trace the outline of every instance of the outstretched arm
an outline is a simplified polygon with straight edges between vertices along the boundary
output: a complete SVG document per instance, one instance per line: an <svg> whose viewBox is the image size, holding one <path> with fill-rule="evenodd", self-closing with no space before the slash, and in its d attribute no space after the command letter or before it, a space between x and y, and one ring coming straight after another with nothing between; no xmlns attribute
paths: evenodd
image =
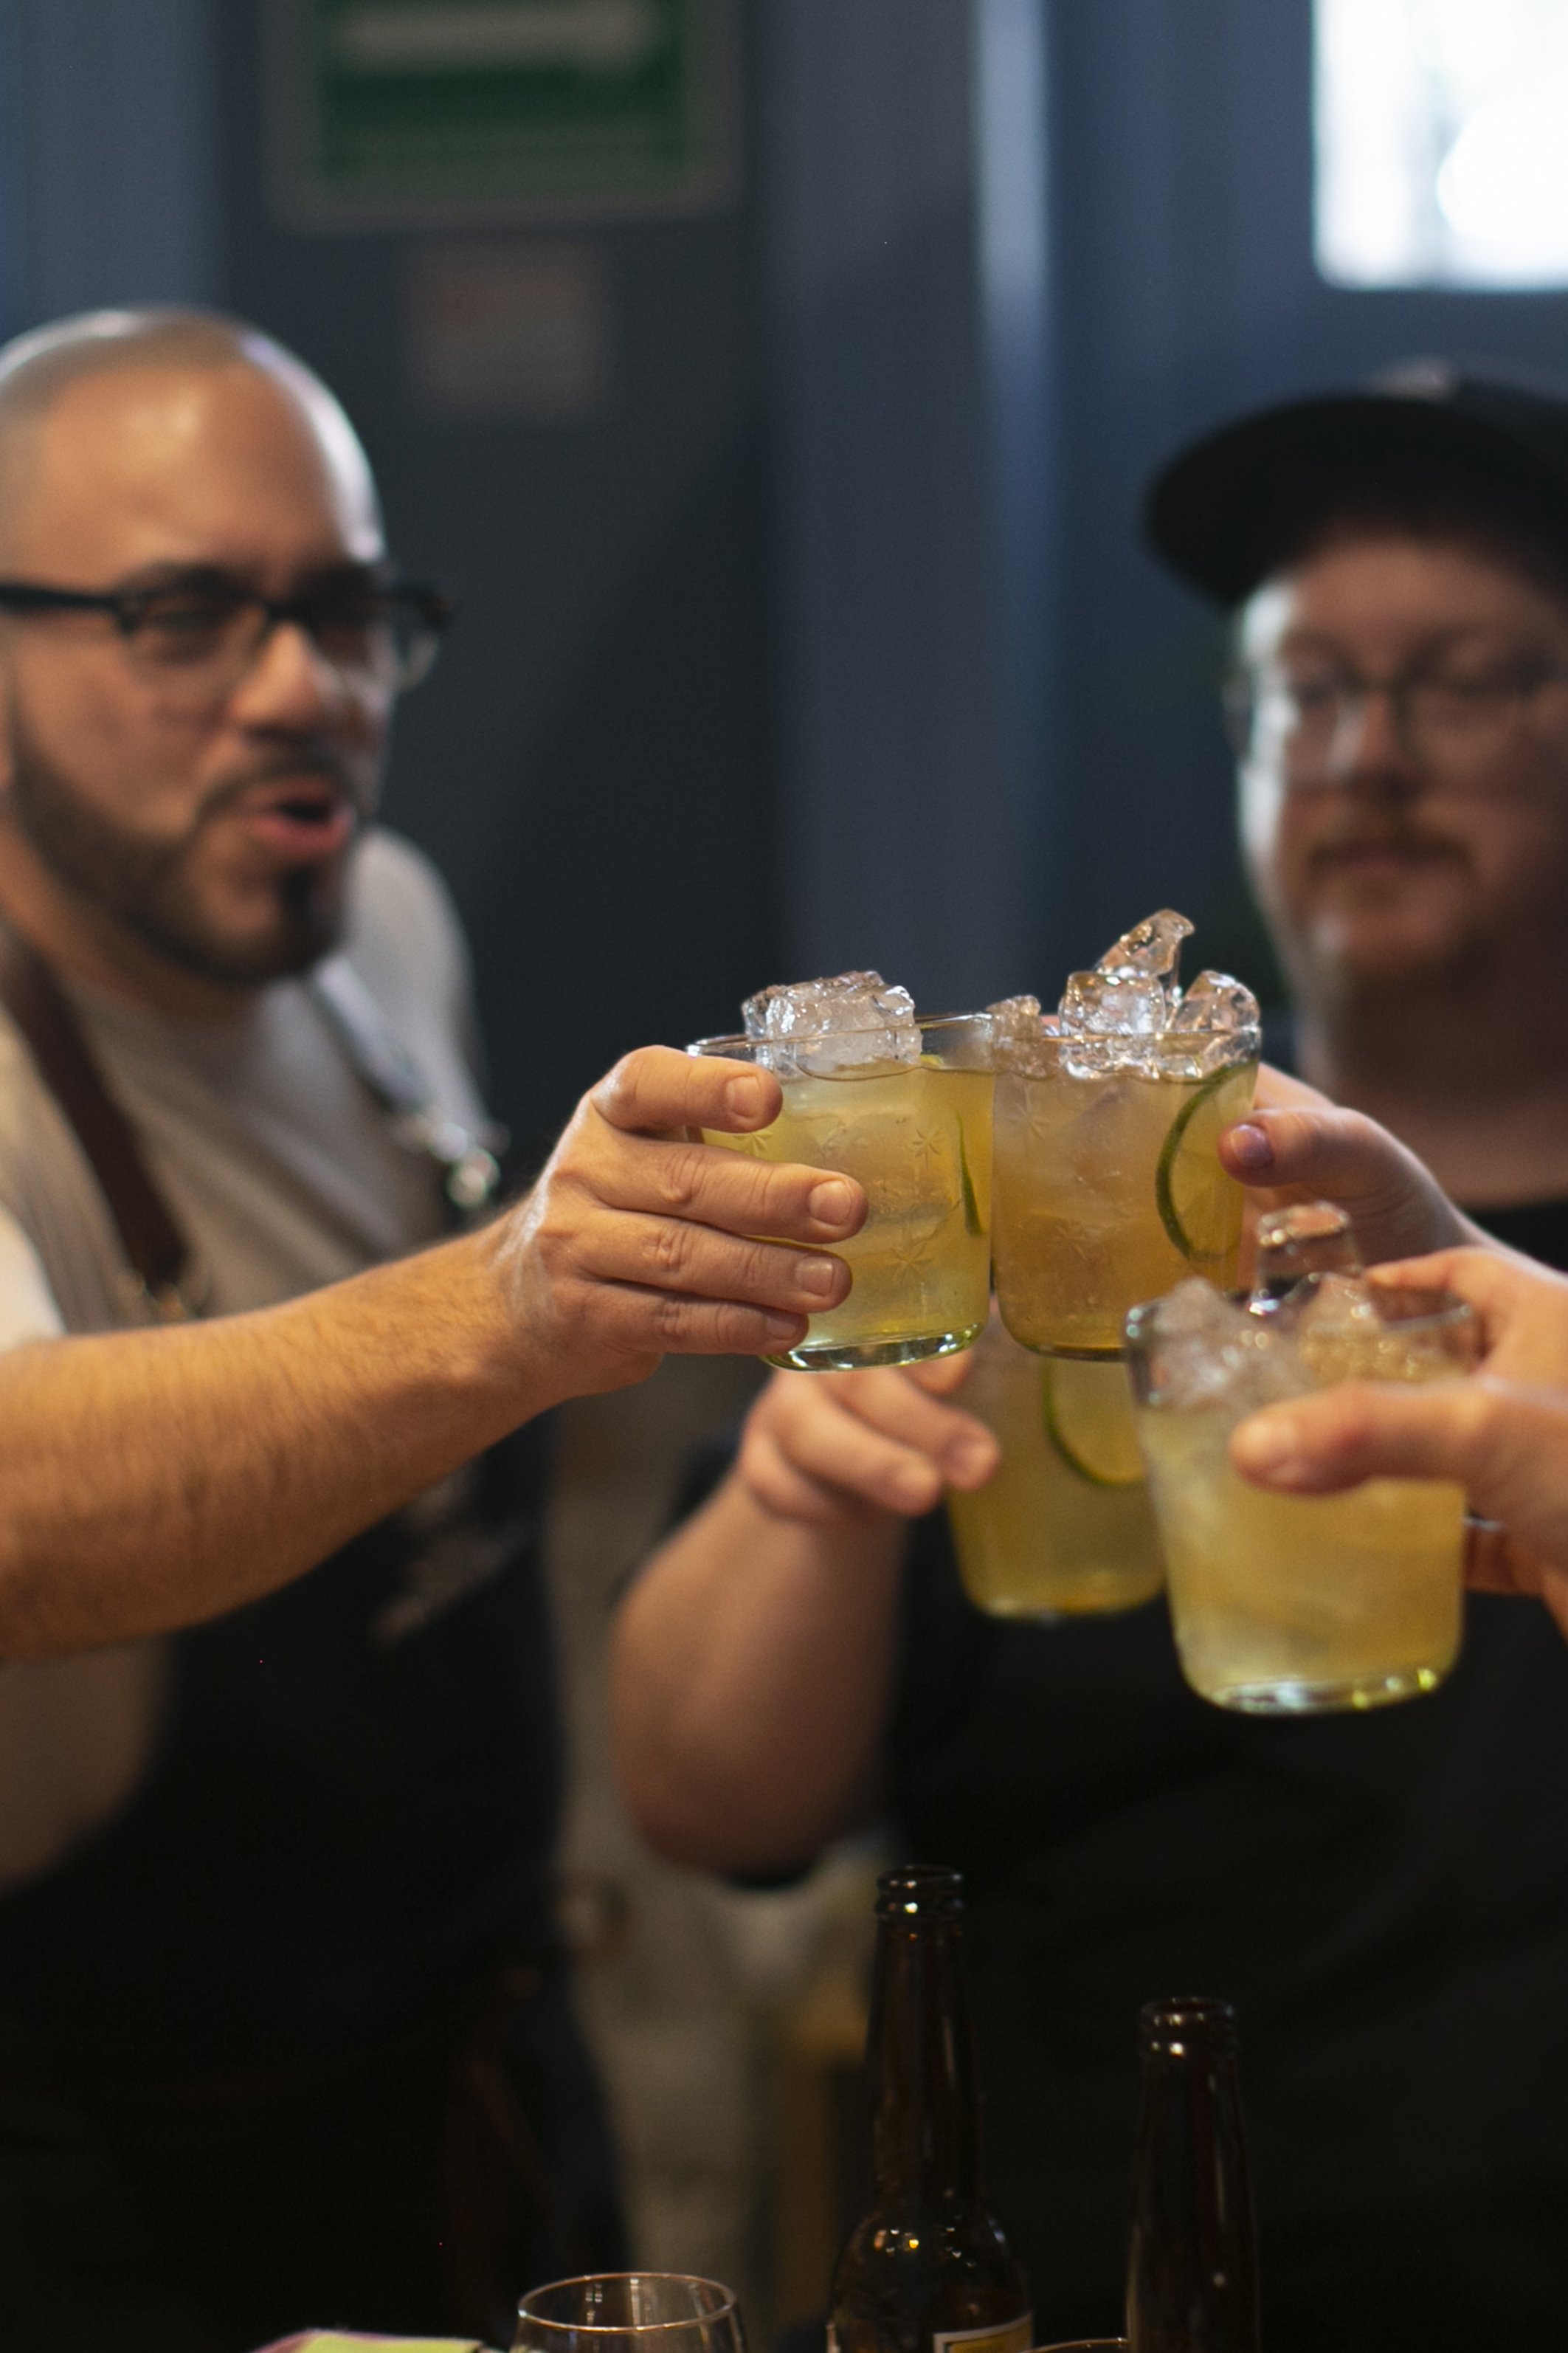
<svg viewBox="0 0 1568 2353"><path fill-rule="evenodd" d="M742 1130L763 1126L778 1111L777 1082L744 1066L652 1049L630 1056L583 1102L530 1197L486 1229L265 1312L171 1329L31 1342L0 1356L0 1657L43 1654L129 1639L212 1617L283 1584L521 1423L563 1398L641 1380L668 1351L759 1353L795 1344L809 1311L837 1303L849 1287L847 1269L825 1249L858 1228L866 1205L858 1187L832 1173L766 1163L688 1141L688 1127ZM756 1241L760 1231L808 1249Z"/></svg>
<svg viewBox="0 0 1568 2353"><path fill-rule="evenodd" d="M668 1858L699 1867L759 1871L807 1862L827 1841L873 1818L879 1798L906 1519L932 1508L946 1483L974 1488L991 1475L999 1455L984 1427L944 1400L969 1368L962 1356L900 1371L775 1376L749 1415L736 1467L717 1493L656 1555L621 1608L616 1632L612 1686L616 1765L642 1831Z"/></svg>

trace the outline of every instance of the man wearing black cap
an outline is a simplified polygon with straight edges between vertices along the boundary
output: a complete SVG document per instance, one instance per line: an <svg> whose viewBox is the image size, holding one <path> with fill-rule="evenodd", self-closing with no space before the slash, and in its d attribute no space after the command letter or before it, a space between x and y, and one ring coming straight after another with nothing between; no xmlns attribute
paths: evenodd
<svg viewBox="0 0 1568 2353"><path fill-rule="evenodd" d="M1568 991L1563 987L1563 918L1568 913L1568 399L1427 364L1394 373L1368 392L1299 402L1240 421L1180 454L1152 486L1144 520L1152 545L1181 577L1239 614L1232 711L1241 758L1241 828L1250 874L1289 980L1302 1075L1392 1126L1502 1237L1556 1264L1568 1264Z"/></svg>
<svg viewBox="0 0 1568 2353"><path fill-rule="evenodd" d="M1527 2353L1562 2348L1568 2295L1568 1648L1535 1604L1479 1597L1458 1672L1435 1699L1367 1717L1273 1722L1208 1709L1181 1683L1163 1609L1047 1628L981 1618L961 1598L939 1498L989 1475L994 1441L953 1403L954 1367L773 1380L750 1415L736 1466L653 1562L622 1609L616 1699L622 1774L647 1834L679 1861L734 1871L785 1871L852 1826L889 1815L907 1853L961 1865L967 1878L990 2186L1031 2284L1038 2339L1110 2332L1121 2319L1139 2003L1177 1990L1225 1994L1237 2005L1259 2217L1266 2340L1275 2353L1467 2353L1480 2341ZM1176 459L1152 489L1148 528L1167 562L1240 614L1236 709L1247 857L1297 997L1303 1073L1397 1129L1500 1233L1568 1264L1568 997L1555 968L1568 909L1568 402L1426 367L1380 389L1251 418ZM1429 1246L1439 1233L1386 1227L1389 1205L1415 1200L1409 1168L1348 1115L1269 1112L1229 1132L1231 1168L1261 1187L1300 1178L1332 1195L1353 1165L1369 1257Z"/></svg>

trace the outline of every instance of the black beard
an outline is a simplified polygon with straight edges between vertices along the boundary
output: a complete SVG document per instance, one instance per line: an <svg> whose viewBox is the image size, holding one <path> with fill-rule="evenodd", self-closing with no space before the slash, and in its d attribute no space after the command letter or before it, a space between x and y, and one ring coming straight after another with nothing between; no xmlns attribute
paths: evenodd
<svg viewBox="0 0 1568 2353"><path fill-rule="evenodd" d="M13 713L9 729L10 805L21 831L58 881L166 962L218 986L252 987L305 974L339 944L344 925L342 871L303 867L279 876L275 923L263 936L239 945L211 927L190 884L187 860L204 826L227 801L266 776L265 768L205 804L185 833L173 843L154 842L118 825L93 807L32 740L20 715ZM316 751L308 761L291 757L285 771L297 776L306 767L353 791L348 777L326 753Z"/></svg>

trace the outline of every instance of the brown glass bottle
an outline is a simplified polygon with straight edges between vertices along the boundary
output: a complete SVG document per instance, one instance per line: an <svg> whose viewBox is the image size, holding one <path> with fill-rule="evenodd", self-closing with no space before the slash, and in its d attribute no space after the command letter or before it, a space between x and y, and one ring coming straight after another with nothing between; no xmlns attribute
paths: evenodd
<svg viewBox="0 0 1568 2353"><path fill-rule="evenodd" d="M1259 2324L1253 2215L1239 2097L1234 2011L1224 2001L1196 1997L1147 2004L1140 2013L1141 2095L1125 2325L1132 2353L1259 2353Z"/></svg>
<svg viewBox="0 0 1568 2353"><path fill-rule="evenodd" d="M871 2110L873 2204L845 2242L835 2271L829 2343L839 2353L1023 2353L1033 2340L1025 2278L987 2205L981 2171L979 2109L972 2023L963 1969L962 1876L950 1870L917 1865L886 1873L879 1881L877 1955L868 2039L867 2074Z"/></svg>

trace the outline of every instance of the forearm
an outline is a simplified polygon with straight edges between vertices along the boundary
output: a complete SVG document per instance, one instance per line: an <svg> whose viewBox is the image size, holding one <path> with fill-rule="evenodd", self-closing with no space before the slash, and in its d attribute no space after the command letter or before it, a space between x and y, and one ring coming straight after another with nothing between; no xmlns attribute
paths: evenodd
<svg viewBox="0 0 1568 2353"><path fill-rule="evenodd" d="M267 1312L191 1327L37 1343L0 1359L0 1658L108 1643L217 1615L284 1583L548 1405L647 1378L666 1352L761 1354L798 1341L809 1314L843 1298L849 1275L827 1247L858 1229L865 1198L848 1179L805 1166L763 1163L688 1140L692 1128L747 1131L776 1116L780 1090L770 1075L656 1047L630 1054L580 1103L530 1195L483 1231Z"/></svg>
<svg viewBox="0 0 1568 2353"><path fill-rule="evenodd" d="M172 1329L40 1342L0 1357L0 1656L39 1655L121 1641L210 1618L283 1585L551 1401L523 1332L510 1328L502 1229L492 1229L270 1310Z"/></svg>
<svg viewBox="0 0 1568 2353"><path fill-rule="evenodd" d="M667 1543L621 1607L613 1649L612 1688L616 1760L624 1789L645 1836L670 1859L701 1868L743 1870L786 1868L810 1860L826 1841L868 1820L878 1803L894 1657L896 1607L907 1525L886 1514L835 1527L812 1527L766 1513L734 1474L709 1504Z"/></svg>

